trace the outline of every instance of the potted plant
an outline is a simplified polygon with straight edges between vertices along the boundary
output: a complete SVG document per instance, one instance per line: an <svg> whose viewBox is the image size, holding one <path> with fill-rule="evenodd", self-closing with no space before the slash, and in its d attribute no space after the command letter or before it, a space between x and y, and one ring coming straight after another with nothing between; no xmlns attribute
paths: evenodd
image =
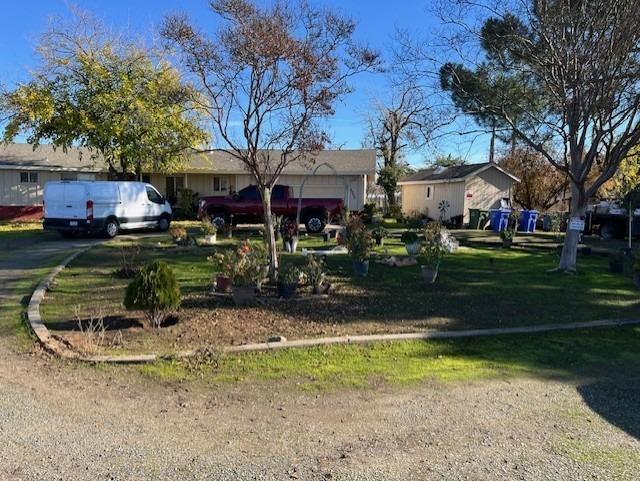
<svg viewBox="0 0 640 481"><path fill-rule="evenodd" d="M435 282L437 278L441 261L446 254L455 252L458 247L458 243L445 227L438 221L429 223L425 230L425 242L421 248L418 260L421 267L421 273L423 278L427 283L431 284Z"/></svg>
<svg viewBox="0 0 640 481"><path fill-rule="evenodd" d="M266 251L262 245L256 244L251 244L246 240L236 249L217 254L210 259L218 266L219 272L223 277L215 279L217 283L221 283L220 290L228 289L228 283L224 278L228 278L230 282L233 299L237 306L242 306L252 304L255 299L256 288L263 281L267 270Z"/></svg>
<svg viewBox="0 0 640 481"><path fill-rule="evenodd" d="M186 242L188 235L187 231L184 227L173 225L169 230L169 234L172 239L175 243L180 245Z"/></svg>
<svg viewBox="0 0 640 481"><path fill-rule="evenodd" d="M290 219L286 219L281 228L282 235L284 248L285 251L291 253L295 253L297 249L298 239L298 227L294 221Z"/></svg>
<svg viewBox="0 0 640 481"><path fill-rule="evenodd" d="M499 235L502 241L502 247L507 249L511 247L513 242L513 239L515 235L515 230L509 228L502 230Z"/></svg>
<svg viewBox="0 0 640 481"><path fill-rule="evenodd" d="M301 278L302 274L301 270L297 267L291 264L287 264L280 268L278 275L278 281L277 286L278 292L278 296L285 299L291 299L295 294Z"/></svg>
<svg viewBox="0 0 640 481"><path fill-rule="evenodd" d="M401 240L405 245L406 250L409 256L416 256L420 251L420 240L418 234L413 230L408 230L403 232L401 236Z"/></svg>
<svg viewBox="0 0 640 481"><path fill-rule="evenodd" d="M323 290L323 285L325 278L325 264L322 259L314 255L307 255L307 263L304 270L304 274L308 282L311 286L314 295L322 294Z"/></svg>
<svg viewBox="0 0 640 481"><path fill-rule="evenodd" d="M368 274L369 264L369 258L372 248L372 240L370 232L366 228L361 218L357 216L353 216L349 221L346 230L346 241L348 252L352 258L353 262L354 270L357 276L364 277Z"/></svg>
<svg viewBox="0 0 640 481"><path fill-rule="evenodd" d="M609 268L612 273L622 273L624 269L624 256L623 252L619 251L612 254L609 259Z"/></svg>
<svg viewBox="0 0 640 481"><path fill-rule="evenodd" d="M372 235L375 240L377 246L383 246L384 244L384 238L388 236L388 231L381 225L377 225L372 231Z"/></svg>
<svg viewBox="0 0 640 481"><path fill-rule="evenodd" d="M216 243L217 237L217 229L215 225L208 217L204 217L200 224L200 230L204 237L204 243L207 245L212 245Z"/></svg>

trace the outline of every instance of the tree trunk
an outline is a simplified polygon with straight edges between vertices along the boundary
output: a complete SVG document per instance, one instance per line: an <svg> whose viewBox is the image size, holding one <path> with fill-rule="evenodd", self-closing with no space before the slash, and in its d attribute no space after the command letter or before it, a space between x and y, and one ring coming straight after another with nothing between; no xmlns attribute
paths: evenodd
<svg viewBox="0 0 640 481"><path fill-rule="evenodd" d="M567 272L576 272L577 266L577 249L582 231L570 230L568 224L559 265L559 270ZM572 196L571 202L570 217L578 217L584 219L585 217L588 200L585 195L584 188L576 185L572 182L571 186Z"/></svg>
<svg viewBox="0 0 640 481"><path fill-rule="evenodd" d="M395 207L397 203L396 200L396 195L395 189L392 191L388 191L386 192L388 207L389 208Z"/></svg>
<svg viewBox="0 0 640 481"><path fill-rule="evenodd" d="M262 197L264 217L265 239L269 261L269 270L268 274L270 280L275 282L277 280L278 264L277 246L275 236L272 212L271 211L271 188L267 187L262 189Z"/></svg>

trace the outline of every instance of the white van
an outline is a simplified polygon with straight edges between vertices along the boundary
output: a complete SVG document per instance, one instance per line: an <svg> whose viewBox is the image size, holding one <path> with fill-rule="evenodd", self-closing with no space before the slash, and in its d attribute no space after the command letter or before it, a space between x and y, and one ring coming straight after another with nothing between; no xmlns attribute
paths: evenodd
<svg viewBox="0 0 640 481"><path fill-rule="evenodd" d="M152 227L165 231L169 229L172 217L171 206L152 185L140 182L110 181L55 181L46 183L44 189L44 228L58 231L65 236L71 236L79 232L102 233L106 236L112 238L121 230Z"/></svg>

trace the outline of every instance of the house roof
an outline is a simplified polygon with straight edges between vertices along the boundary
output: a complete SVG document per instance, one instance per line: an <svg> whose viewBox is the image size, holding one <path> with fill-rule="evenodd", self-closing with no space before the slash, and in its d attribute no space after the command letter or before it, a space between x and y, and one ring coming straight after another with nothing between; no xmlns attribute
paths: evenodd
<svg viewBox="0 0 640 481"><path fill-rule="evenodd" d="M405 177L400 180L399 184L408 183L413 183L452 182L463 181L484 171L491 168L495 168L512 179L516 182L520 182L518 178L503 169L495 163L487 163L468 164L443 168L441 167L434 167L418 171Z"/></svg>
<svg viewBox="0 0 640 481"><path fill-rule="evenodd" d="M48 145L42 145L34 150L30 144L9 144L0 146L0 169L16 169L64 171L105 172L107 168L102 157L86 148L74 148L66 150ZM347 175L374 175L376 167L376 156L374 150L326 150L318 153L314 158L310 158L303 162L294 162L285 169L284 173L292 175L307 175L313 168L326 163L333 167L338 174ZM247 172L242 163L226 152L221 150L204 153L193 153L190 159L189 165L184 168L184 172L241 174ZM329 172L328 168L319 167L318 172Z"/></svg>

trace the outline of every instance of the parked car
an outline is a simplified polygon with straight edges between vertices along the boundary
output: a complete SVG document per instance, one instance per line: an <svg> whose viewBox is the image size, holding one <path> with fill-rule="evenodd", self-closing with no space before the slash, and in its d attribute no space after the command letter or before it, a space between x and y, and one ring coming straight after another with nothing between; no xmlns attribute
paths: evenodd
<svg viewBox="0 0 640 481"><path fill-rule="evenodd" d="M264 216L260 190L255 185L251 185L232 195L226 196L215 196L205 197L200 200L198 214L199 218L209 217L220 229L233 220L233 224L252 223L262 223ZM342 215L344 203L342 198L302 198L301 204L300 220L304 223L308 232L315 233L323 231L329 221ZM272 211L275 215L279 215L293 220L297 218L299 200L293 196L292 188L284 185L276 185L272 191Z"/></svg>
<svg viewBox="0 0 640 481"><path fill-rule="evenodd" d="M164 198L152 185L140 182L108 181L56 181L46 183L44 189L44 229L59 231L65 237L72 236L78 233L101 233L110 238L115 237L120 230L143 228L156 228L162 231L168 230L172 219L172 212L170 204Z"/></svg>

